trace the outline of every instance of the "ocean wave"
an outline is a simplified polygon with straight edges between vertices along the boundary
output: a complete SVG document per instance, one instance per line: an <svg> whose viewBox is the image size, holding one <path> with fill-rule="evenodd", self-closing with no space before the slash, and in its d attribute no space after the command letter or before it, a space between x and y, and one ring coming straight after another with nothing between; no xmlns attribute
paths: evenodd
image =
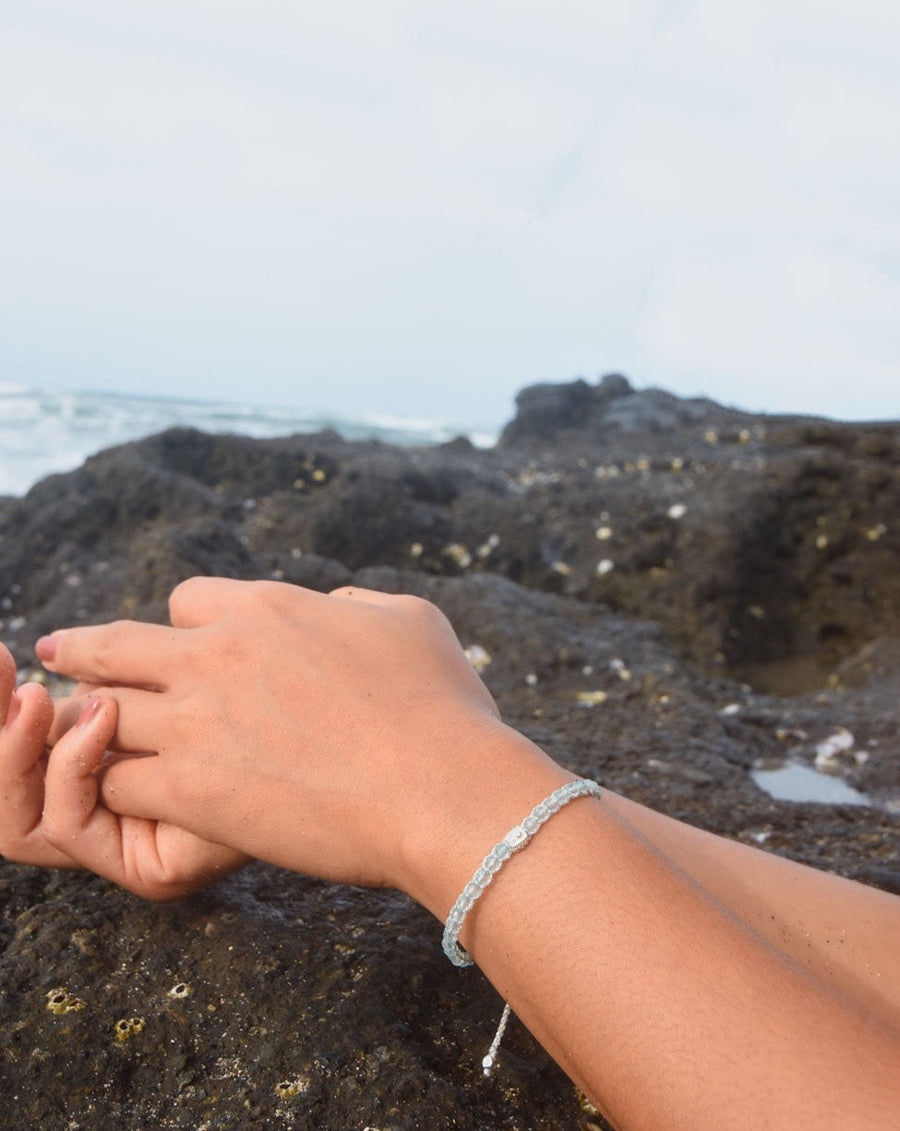
<svg viewBox="0 0 900 1131"><path fill-rule="evenodd" d="M441 419L372 414L355 419L296 408L88 391L84 392L49 388L35 389L9 382L0 384L0 495L22 495L38 480L50 474L72 470L100 450L176 426L187 426L210 432L232 432L262 438L332 429L348 440L371 439L409 446L440 443L465 433L477 446L490 447L496 440L498 429L482 425L470 426Z"/></svg>

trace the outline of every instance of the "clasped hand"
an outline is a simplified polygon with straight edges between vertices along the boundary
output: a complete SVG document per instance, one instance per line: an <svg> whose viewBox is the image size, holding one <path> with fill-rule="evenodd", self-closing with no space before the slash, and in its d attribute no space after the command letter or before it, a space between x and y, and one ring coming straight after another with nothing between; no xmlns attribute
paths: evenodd
<svg viewBox="0 0 900 1131"><path fill-rule="evenodd" d="M101 765L115 733L118 706L111 696L89 696L57 704L57 712L44 687L33 682L16 690L16 668L7 650L0 648L0 852L21 863L60 868L88 868L149 899L174 899L190 892L245 862L243 854L201 838L168 822L116 815L100 802ZM77 720L70 726L74 706Z"/></svg>
<svg viewBox="0 0 900 1131"><path fill-rule="evenodd" d="M255 857L342 882L400 887L419 897L415 860L418 846L432 840L443 804L477 768L478 747L502 728L494 701L466 660L446 619L425 600L348 588L326 595L283 584L203 578L181 584L170 598L171 627L125 622L66 630L40 640L36 649L45 666L92 689L74 726L72 703L55 713L45 690L36 684L15 688L15 669L7 654L0 675L0 710L7 721L0 735L0 850L14 860L58 867L85 866L147 897L171 899Z"/></svg>

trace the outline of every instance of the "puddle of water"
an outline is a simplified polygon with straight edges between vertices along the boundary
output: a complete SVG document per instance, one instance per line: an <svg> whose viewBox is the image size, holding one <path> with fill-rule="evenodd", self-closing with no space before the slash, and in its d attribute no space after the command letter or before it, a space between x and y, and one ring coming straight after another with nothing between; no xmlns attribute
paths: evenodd
<svg viewBox="0 0 900 1131"><path fill-rule="evenodd" d="M753 781L774 799L782 801L871 806L872 802L868 797L839 778L823 774L805 765L793 761L777 769L771 770L755 769L750 771Z"/></svg>
<svg viewBox="0 0 900 1131"><path fill-rule="evenodd" d="M833 672L833 664L827 664L819 655L807 656L800 655L781 659L740 665L729 671L729 677L748 684L758 692L781 697L790 697L802 695L829 687L829 678Z"/></svg>

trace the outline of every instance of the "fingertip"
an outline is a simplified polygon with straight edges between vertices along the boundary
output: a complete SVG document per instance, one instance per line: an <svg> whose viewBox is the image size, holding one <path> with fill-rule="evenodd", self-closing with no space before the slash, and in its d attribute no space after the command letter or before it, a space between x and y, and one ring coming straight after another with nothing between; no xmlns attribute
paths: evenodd
<svg viewBox="0 0 900 1131"><path fill-rule="evenodd" d="M16 665L11 655L6 648L0 645L0 727L11 724L10 713L12 709L12 700L16 693L17 677L17 670ZM5 717L2 713L5 704L9 704Z"/></svg>
<svg viewBox="0 0 900 1131"><path fill-rule="evenodd" d="M49 728L53 712L52 700L45 686L37 682L28 682L23 684L16 690L15 694L19 707L19 712L23 717L27 716L29 722L33 725L38 725L44 732Z"/></svg>
<svg viewBox="0 0 900 1131"><path fill-rule="evenodd" d="M47 791L48 797L61 790L63 795L73 787L73 783L87 781L102 761L114 733L117 715L115 701L110 698L92 695L84 703L76 721L58 740L51 750L47 774ZM91 782L91 795L95 800L96 782Z"/></svg>
<svg viewBox="0 0 900 1131"><path fill-rule="evenodd" d="M56 662L58 649L61 639L67 630L61 629L41 637L35 642L34 649L36 656L44 666L52 670Z"/></svg>
<svg viewBox="0 0 900 1131"><path fill-rule="evenodd" d="M87 730L102 727L110 729L115 725L117 714L117 703L113 698L91 693L86 700L73 726L72 730Z"/></svg>
<svg viewBox="0 0 900 1131"><path fill-rule="evenodd" d="M9 729L13 727L16 719L21 711L21 700L17 691L13 690L9 698L5 719L2 725L3 729Z"/></svg>
<svg viewBox="0 0 900 1131"><path fill-rule="evenodd" d="M12 692L9 699L2 728L3 741L4 773L19 777L30 772L44 753L53 713L52 703L45 688L38 684L28 682Z"/></svg>
<svg viewBox="0 0 900 1131"><path fill-rule="evenodd" d="M97 696L90 696L87 700L75 722L74 728L84 728L89 726L99 714L103 707L103 700Z"/></svg>

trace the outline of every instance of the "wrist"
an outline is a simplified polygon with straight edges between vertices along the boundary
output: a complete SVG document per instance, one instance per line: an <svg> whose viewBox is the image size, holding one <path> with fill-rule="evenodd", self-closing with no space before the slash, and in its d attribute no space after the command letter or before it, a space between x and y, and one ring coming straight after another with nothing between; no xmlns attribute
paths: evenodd
<svg viewBox="0 0 900 1131"><path fill-rule="evenodd" d="M404 889L443 922L460 893L491 849L543 799L575 776L557 764L521 734L495 719L469 738L467 746L447 755L449 772L436 781L427 805L409 828L404 843Z"/></svg>

